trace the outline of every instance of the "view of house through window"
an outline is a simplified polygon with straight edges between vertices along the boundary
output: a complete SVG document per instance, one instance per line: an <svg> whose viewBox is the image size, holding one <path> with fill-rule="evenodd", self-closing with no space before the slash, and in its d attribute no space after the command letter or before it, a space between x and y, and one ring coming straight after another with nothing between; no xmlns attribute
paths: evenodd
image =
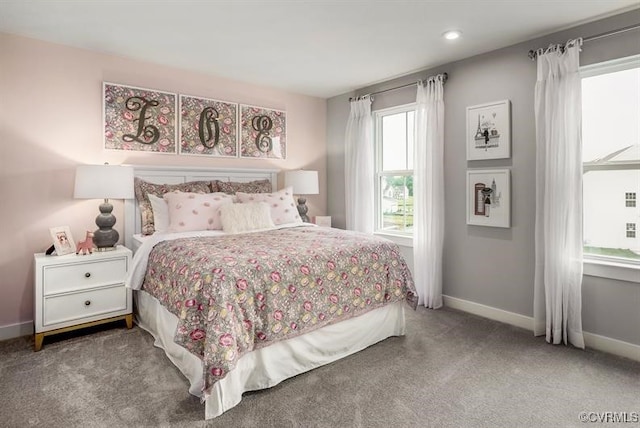
<svg viewBox="0 0 640 428"><path fill-rule="evenodd" d="M408 234L412 232L413 224L413 160L415 107L411 105L375 112L376 170L376 231Z"/></svg>
<svg viewBox="0 0 640 428"><path fill-rule="evenodd" d="M636 204L636 196L640 190L640 58L635 58L597 66L585 67L582 74L582 101L583 107L582 122L583 164L584 253L586 257L595 256L640 260L640 239L636 234L636 223L640 222L640 208Z"/></svg>

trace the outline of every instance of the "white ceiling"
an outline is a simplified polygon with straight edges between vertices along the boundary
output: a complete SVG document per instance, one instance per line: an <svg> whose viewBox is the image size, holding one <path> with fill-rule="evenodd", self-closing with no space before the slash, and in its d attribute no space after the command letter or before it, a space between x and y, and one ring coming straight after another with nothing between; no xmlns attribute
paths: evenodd
<svg viewBox="0 0 640 428"><path fill-rule="evenodd" d="M504 47L581 23L638 7L638 0L385 0L141 0L0 0L0 31L197 71L314 96L326 98L406 74ZM447 41L440 36L448 29L460 29L464 34L457 41Z"/></svg>

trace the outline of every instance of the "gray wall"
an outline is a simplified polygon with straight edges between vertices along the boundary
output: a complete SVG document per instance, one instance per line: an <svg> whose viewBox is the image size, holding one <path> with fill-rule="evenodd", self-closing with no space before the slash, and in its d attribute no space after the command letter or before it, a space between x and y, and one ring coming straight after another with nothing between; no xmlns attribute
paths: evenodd
<svg viewBox="0 0 640 428"><path fill-rule="evenodd" d="M528 51L577 37L585 37L640 23L640 11L636 10L513 46L463 60L356 91L360 95L408 83L442 72L450 74L445 87L445 194L444 294L531 317L533 313L535 195L535 156L534 89L536 78L536 66L527 56ZM640 284L585 276L583 283L583 325L585 331L640 345ZM466 226L465 205L466 168L509 167L512 172L511 229ZM509 98L512 108L512 157L506 160L466 161L465 142L465 114L467 106ZM347 119L349 93L328 100L328 139L329 213L335 220L334 225L344 228L344 174L344 131ZM585 65L640 53L639 31L632 32L584 43L580 64ZM375 95L374 110L415 101L415 87Z"/></svg>

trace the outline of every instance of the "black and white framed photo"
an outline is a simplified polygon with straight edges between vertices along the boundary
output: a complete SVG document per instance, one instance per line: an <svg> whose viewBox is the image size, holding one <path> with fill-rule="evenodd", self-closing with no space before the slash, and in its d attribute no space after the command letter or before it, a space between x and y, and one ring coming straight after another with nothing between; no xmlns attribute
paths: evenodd
<svg viewBox="0 0 640 428"><path fill-rule="evenodd" d="M504 100L484 104L467 107L466 112L466 138L467 160L503 159L511 157L510 149L511 143L511 125L510 100Z"/></svg>
<svg viewBox="0 0 640 428"><path fill-rule="evenodd" d="M467 200L466 204L467 216L467 224L471 225L510 228L510 169L471 169L467 171Z"/></svg>
<svg viewBox="0 0 640 428"><path fill-rule="evenodd" d="M69 227L67 226L56 227L50 228L50 233L57 256L58 255L64 255L73 253L77 250Z"/></svg>

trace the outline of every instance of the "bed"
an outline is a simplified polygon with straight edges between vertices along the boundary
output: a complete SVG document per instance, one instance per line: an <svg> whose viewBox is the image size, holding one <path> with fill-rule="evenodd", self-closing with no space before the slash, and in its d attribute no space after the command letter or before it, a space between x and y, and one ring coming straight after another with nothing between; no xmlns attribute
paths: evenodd
<svg viewBox="0 0 640 428"><path fill-rule="evenodd" d="M297 223L287 223L231 235L218 230L141 234L145 226L138 202L125 201L125 245L135 251L133 268L127 284L134 289L137 324L155 337L155 342L190 382L189 392L201 398L205 408L205 419L212 419L240 403L243 392L269 388L288 378L348 356L389 337L405 335L404 310L417 304L411 275L395 244L379 238L368 238L357 233ZM150 183L173 184L215 180L245 183L267 180L273 190L277 188L277 170L186 168L135 166L135 177Z"/></svg>

